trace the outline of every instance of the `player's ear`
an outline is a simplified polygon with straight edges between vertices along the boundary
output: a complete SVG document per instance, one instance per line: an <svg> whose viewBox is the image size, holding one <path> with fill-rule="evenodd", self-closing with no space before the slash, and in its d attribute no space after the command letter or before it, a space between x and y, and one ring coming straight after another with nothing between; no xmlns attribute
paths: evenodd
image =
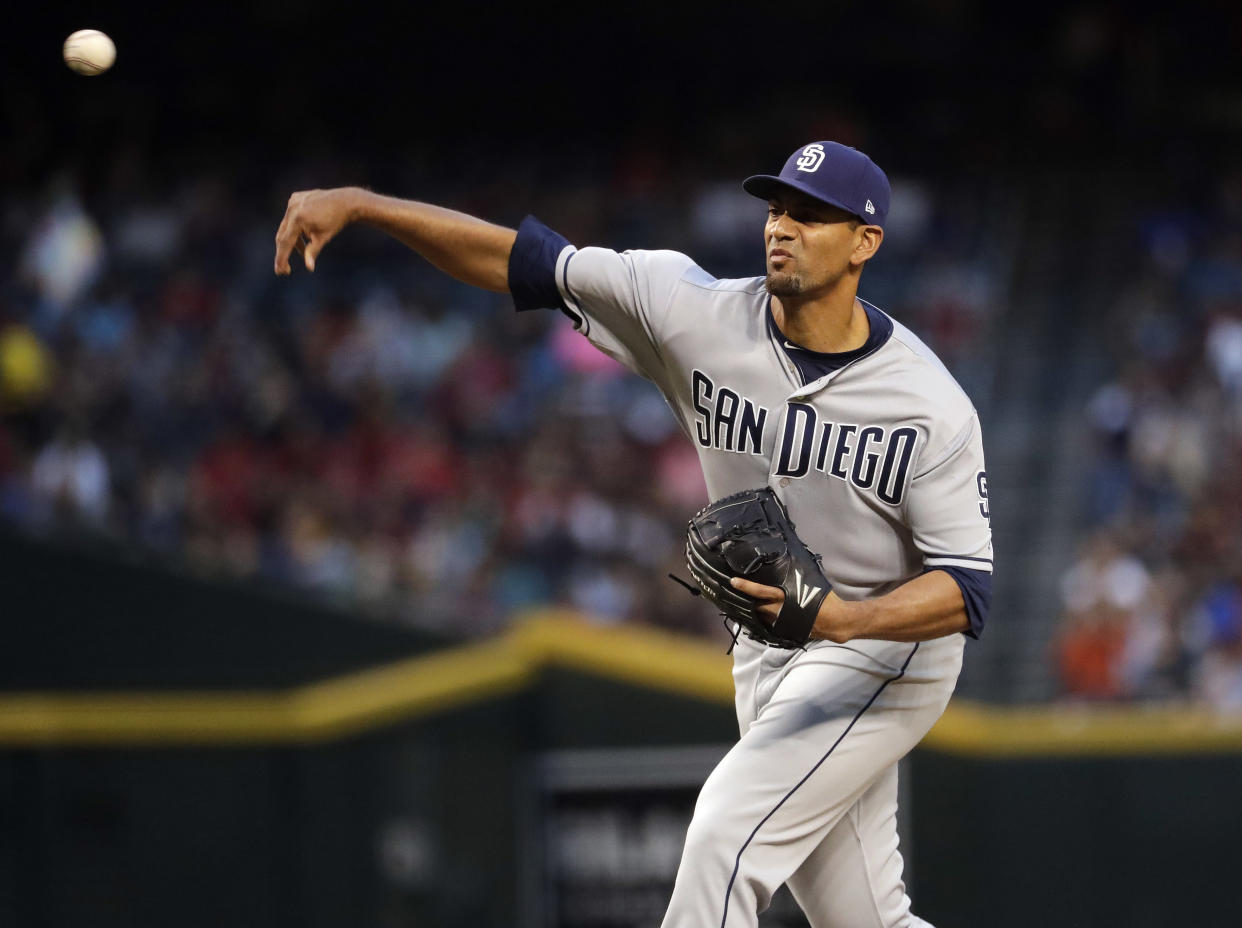
<svg viewBox="0 0 1242 928"><path fill-rule="evenodd" d="M859 227L854 251L851 257L851 264L861 265L871 258L878 251L883 238L883 231L881 227L873 225L865 225Z"/></svg>

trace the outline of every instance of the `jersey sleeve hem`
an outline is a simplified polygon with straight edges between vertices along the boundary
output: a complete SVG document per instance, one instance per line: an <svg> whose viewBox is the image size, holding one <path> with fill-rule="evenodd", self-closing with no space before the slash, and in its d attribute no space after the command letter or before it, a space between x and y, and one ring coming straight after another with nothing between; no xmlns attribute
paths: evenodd
<svg viewBox="0 0 1242 928"><path fill-rule="evenodd" d="M565 237L546 226L533 216L529 215L524 218L517 231L517 236L510 253L508 265L508 284L517 312L539 309L553 308L568 312L556 280L558 266L564 253L574 248Z"/></svg>
<svg viewBox="0 0 1242 928"><path fill-rule="evenodd" d="M924 557L924 566L928 569L948 566L985 572L990 574L993 570L993 561L989 558L955 555L929 555Z"/></svg>
<svg viewBox="0 0 1242 928"><path fill-rule="evenodd" d="M990 609L992 578L990 569L986 571L950 565L929 565L925 571L941 570L950 575L959 587L970 627L962 633L976 640L980 637Z"/></svg>

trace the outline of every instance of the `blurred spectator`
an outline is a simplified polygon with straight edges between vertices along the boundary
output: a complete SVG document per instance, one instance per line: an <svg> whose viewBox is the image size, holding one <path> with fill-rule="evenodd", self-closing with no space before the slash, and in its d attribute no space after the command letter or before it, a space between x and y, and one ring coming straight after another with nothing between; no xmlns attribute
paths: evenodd
<svg viewBox="0 0 1242 928"><path fill-rule="evenodd" d="M56 512L71 522L80 520L95 528L102 528L109 509L110 495L108 464L98 447L88 439L78 426L71 424L64 427L53 440L41 449L33 461L31 476L33 490L53 505Z"/></svg>
<svg viewBox="0 0 1242 928"><path fill-rule="evenodd" d="M1207 330L1205 347L1208 359L1220 385L1232 400L1237 400L1242 394L1242 319L1232 315L1222 315L1215 318Z"/></svg>
<svg viewBox="0 0 1242 928"><path fill-rule="evenodd" d="M31 329L21 324L0 325L0 412L24 408L40 400L52 384L54 362L46 347Z"/></svg>
<svg viewBox="0 0 1242 928"><path fill-rule="evenodd" d="M1147 596L1151 583L1150 575L1138 560L1121 552L1106 534L1092 539L1083 555L1065 576L1062 585L1062 597L1065 610L1063 624L1057 639L1058 662L1066 695L1087 698L1109 698L1121 695L1127 690L1123 662L1128 637Z"/></svg>
<svg viewBox="0 0 1242 928"><path fill-rule="evenodd" d="M62 179L49 207L33 228L22 258L22 271L44 302L45 309L54 316L58 316L76 302L97 279L102 270L104 257L101 232L94 221L86 214L77 198L71 191L68 179Z"/></svg>
<svg viewBox="0 0 1242 928"><path fill-rule="evenodd" d="M1236 579L1227 579L1213 584L1197 604L1194 614L1194 645L1202 656L1194 676L1193 685L1195 694L1212 707L1221 710L1242 711L1242 588Z"/></svg>
<svg viewBox="0 0 1242 928"><path fill-rule="evenodd" d="M1066 574L1066 612L1057 652L1066 694L1102 698L1173 696L1198 699L1218 710L1242 710L1242 602L1237 577L1242 538L1242 278L1242 212L1235 207L1237 178L1218 178L1221 194L1211 210L1157 210L1139 222L1141 255L1108 324L1123 337L1111 341L1122 374L1096 390L1085 411L1096 438L1096 459L1089 469L1087 517L1097 528L1085 557ZM1128 594L1117 596L1117 584L1089 583L1089 579L1112 576ZM1148 569L1156 573L1156 583L1140 582Z"/></svg>

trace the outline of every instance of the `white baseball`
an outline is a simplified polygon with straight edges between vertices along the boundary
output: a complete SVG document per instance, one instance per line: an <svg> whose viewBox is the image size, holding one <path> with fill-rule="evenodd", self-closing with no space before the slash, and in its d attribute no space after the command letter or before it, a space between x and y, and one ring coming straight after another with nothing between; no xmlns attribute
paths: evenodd
<svg viewBox="0 0 1242 928"><path fill-rule="evenodd" d="M102 73L110 68L116 59L116 48L111 38L103 32L93 29L83 29L72 33L65 41L63 48L63 57L69 68L81 75L92 76Z"/></svg>

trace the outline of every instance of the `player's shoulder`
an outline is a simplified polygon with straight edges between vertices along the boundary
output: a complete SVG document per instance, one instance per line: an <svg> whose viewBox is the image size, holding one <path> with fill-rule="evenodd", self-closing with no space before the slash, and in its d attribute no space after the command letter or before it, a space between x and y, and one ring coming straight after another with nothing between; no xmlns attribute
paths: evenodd
<svg viewBox="0 0 1242 928"><path fill-rule="evenodd" d="M681 252L669 249L649 250L634 249L621 253L651 272L659 272L676 277L679 283L701 290L725 293L732 292L751 294L765 292L764 277L756 277L736 279L728 278L718 278L702 267L691 257Z"/></svg>
<svg viewBox="0 0 1242 928"><path fill-rule="evenodd" d="M974 406L968 395L931 348L911 330L899 321L886 314L893 327L881 359L892 379L901 384L902 392L915 401L920 401L949 423L960 425L975 415Z"/></svg>
<svg viewBox="0 0 1242 928"><path fill-rule="evenodd" d="M699 289L721 293L736 293L751 296L762 294L766 297L765 279L761 277L739 278L716 278L708 275L703 278L687 278L687 282Z"/></svg>

